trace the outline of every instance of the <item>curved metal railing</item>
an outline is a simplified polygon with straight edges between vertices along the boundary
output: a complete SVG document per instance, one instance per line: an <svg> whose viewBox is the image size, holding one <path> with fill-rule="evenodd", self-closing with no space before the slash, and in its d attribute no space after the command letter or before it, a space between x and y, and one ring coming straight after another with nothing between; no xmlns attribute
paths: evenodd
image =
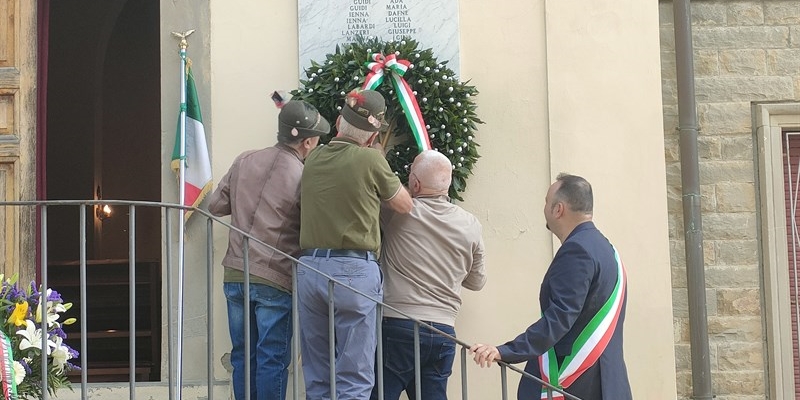
<svg viewBox="0 0 800 400"><path fill-rule="evenodd" d="M182 370L181 346L174 347L175 338L183 332L173 332L172 316L173 308L183 307L183 299L174 299L172 276L175 268L185 268L185 265L174 266L173 257L174 214L184 215L181 211L191 211L206 218L206 293L212 293L214 288L214 273L213 228L215 223L243 235L244 241L244 298L249 299L249 267L248 250L252 245L263 246L293 259L295 273L299 264L328 280L329 305L334 307L332 287L339 286L375 303L378 309L376 365L382 365L382 331L380 322L383 310L387 309L404 316L415 324L415 377L416 397L421 398L420 372L419 331L422 326L460 345L461 399L467 400L469 392L467 374L469 344L431 325L410 316L344 283L241 230L222 218L217 217L202 209L170 203L146 201L112 200L95 200L0 201L0 207L31 207L35 209L39 224L40 262L39 269L40 283L43 288L48 288L47 266L48 262L47 229L49 208L67 206L79 207L79 220L80 316L79 320L81 333L80 354L81 379L80 386L81 399L87 399L88 368L87 321L86 307L87 301L87 210L99 205L119 206L128 207L129 267L129 397L134 400L136 395L136 337L135 333L136 295L136 208L152 207L162 209L164 242L166 242L165 255L167 302L168 369L166 376L168 383L169 399L180 399L183 382L174 380L174 376L182 376L177 371ZM581 400L512 365L499 361L501 385L501 399L508 399L508 370L518 373L522 379L531 379L543 385L547 390L547 398L552 399L555 393L567 399ZM207 368L208 400L214 400L214 366L214 296L207 295ZM298 335L294 334L292 344L292 363L293 367L292 390L293 399L297 400L300 394L299 369L298 361L300 352ZM293 298L292 324L294 333L299 332L298 297L296 289L292 294ZM245 354L250 354L250 318L244 318ZM43 351L42 360L43 387L47 387L47 354ZM333 353L334 342L333 325L329 324L330 335L329 348ZM382 387L382 368L377 368L376 384ZM245 376L252 371L249 357L245 357ZM335 378L331 383L331 399L336 400ZM248 400L250 379L245 379L245 393ZM46 317L41 326L43 332L47 332ZM47 335L43 335L42 346L47 346ZM43 399L48 400L48 390L43 390ZM297 273L293 277L293 286L297 286ZM383 400L383 391L379 390L379 400ZM330 373L335 376L335 369ZM329 318L334 318L331 312Z"/></svg>

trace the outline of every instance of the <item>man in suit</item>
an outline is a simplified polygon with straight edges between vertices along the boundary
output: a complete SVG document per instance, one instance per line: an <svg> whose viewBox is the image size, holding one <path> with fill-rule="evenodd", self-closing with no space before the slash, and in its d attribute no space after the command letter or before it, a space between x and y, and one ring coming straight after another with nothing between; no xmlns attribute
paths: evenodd
<svg viewBox="0 0 800 400"><path fill-rule="evenodd" d="M475 362L484 368L499 360L509 363L527 362L525 371L584 400L627 400L632 398L623 356L623 327L626 303L626 282L624 268L617 252L592 222L593 200L591 185L582 177L561 173L546 194L544 213L548 229L556 235L562 244L546 273L541 286L539 298L542 317L514 339L500 346L476 344L471 347ZM547 393L537 381L523 377L519 385L517 399L524 400L547 398ZM553 392L554 398L562 398L557 392Z"/></svg>

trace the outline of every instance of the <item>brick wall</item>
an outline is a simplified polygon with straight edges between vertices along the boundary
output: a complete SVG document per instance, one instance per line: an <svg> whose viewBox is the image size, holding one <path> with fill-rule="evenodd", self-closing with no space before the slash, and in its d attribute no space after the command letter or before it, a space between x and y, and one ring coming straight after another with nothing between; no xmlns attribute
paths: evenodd
<svg viewBox="0 0 800 400"><path fill-rule="evenodd" d="M800 100L800 0L730 1L716 0L696 1L692 3L692 15L697 107L700 131L699 144L700 168L711 364L714 394L718 400L753 400L766 398L765 371L761 299L760 268L757 237L758 230L751 101ZM674 36L672 1L660 1L660 12L665 151L667 175L678 399L688 399L691 394L689 335L679 157Z"/></svg>

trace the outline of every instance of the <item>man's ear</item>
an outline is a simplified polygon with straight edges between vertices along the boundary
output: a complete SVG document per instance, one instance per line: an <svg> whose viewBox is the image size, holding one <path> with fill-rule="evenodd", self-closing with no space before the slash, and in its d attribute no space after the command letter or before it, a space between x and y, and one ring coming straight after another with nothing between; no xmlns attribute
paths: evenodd
<svg viewBox="0 0 800 400"><path fill-rule="evenodd" d="M563 202L557 202L556 205L556 210L555 210L557 218L558 217L560 217L564 215L566 210L566 204Z"/></svg>
<svg viewBox="0 0 800 400"><path fill-rule="evenodd" d="M379 134L379 132L376 132L372 134L366 143L366 147L368 147L372 145L372 144Z"/></svg>
<svg viewBox="0 0 800 400"><path fill-rule="evenodd" d="M409 191L413 198L419 192L421 188L421 184L419 180L417 179L413 179L413 182L410 178L409 181L409 188L408 186Z"/></svg>

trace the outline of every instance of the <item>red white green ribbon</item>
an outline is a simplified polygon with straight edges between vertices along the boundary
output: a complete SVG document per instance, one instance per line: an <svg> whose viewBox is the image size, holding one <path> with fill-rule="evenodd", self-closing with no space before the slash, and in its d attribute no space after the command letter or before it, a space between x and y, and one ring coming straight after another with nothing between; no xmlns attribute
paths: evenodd
<svg viewBox="0 0 800 400"><path fill-rule="evenodd" d="M543 380L558 388L563 389L569 387L580 375L597 362L614 333L624 303L626 290L626 273L622 262L616 249L613 250L617 264L618 275L616 285L609 298L579 335L573 344L571 354L565 358L563 364L559 367L555 352L553 348L539 357L539 362ZM541 399L548 399L547 388L542 387ZM553 399L563 399L563 394L552 392ZM557 376L557 381L552 378Z"/></svg>
<svg viewBox="0 0 800 400"><path fill-rule="evenodd" d="M5 333L0 332L0 372L2 375L2 381L1 383L3 399L10 400L16 400L18 397L16 381L13 365L14 361L11 341Z"/></svg>
<svg viewBox="0 0 800 400"><path fill-rule="evenodd" d="M413 135L421 152L432 148L430 142L422 114L413 91L403 77L411 64L408 60L397 59L396 54L391 54L387 56L379 53L373 53L370 58L373 60L365 64L370 71L366 78L362 89L374 90L382 83L385 74L384 70L388 69L390 78L396 93L399 102L404 111Z"/></svg>

